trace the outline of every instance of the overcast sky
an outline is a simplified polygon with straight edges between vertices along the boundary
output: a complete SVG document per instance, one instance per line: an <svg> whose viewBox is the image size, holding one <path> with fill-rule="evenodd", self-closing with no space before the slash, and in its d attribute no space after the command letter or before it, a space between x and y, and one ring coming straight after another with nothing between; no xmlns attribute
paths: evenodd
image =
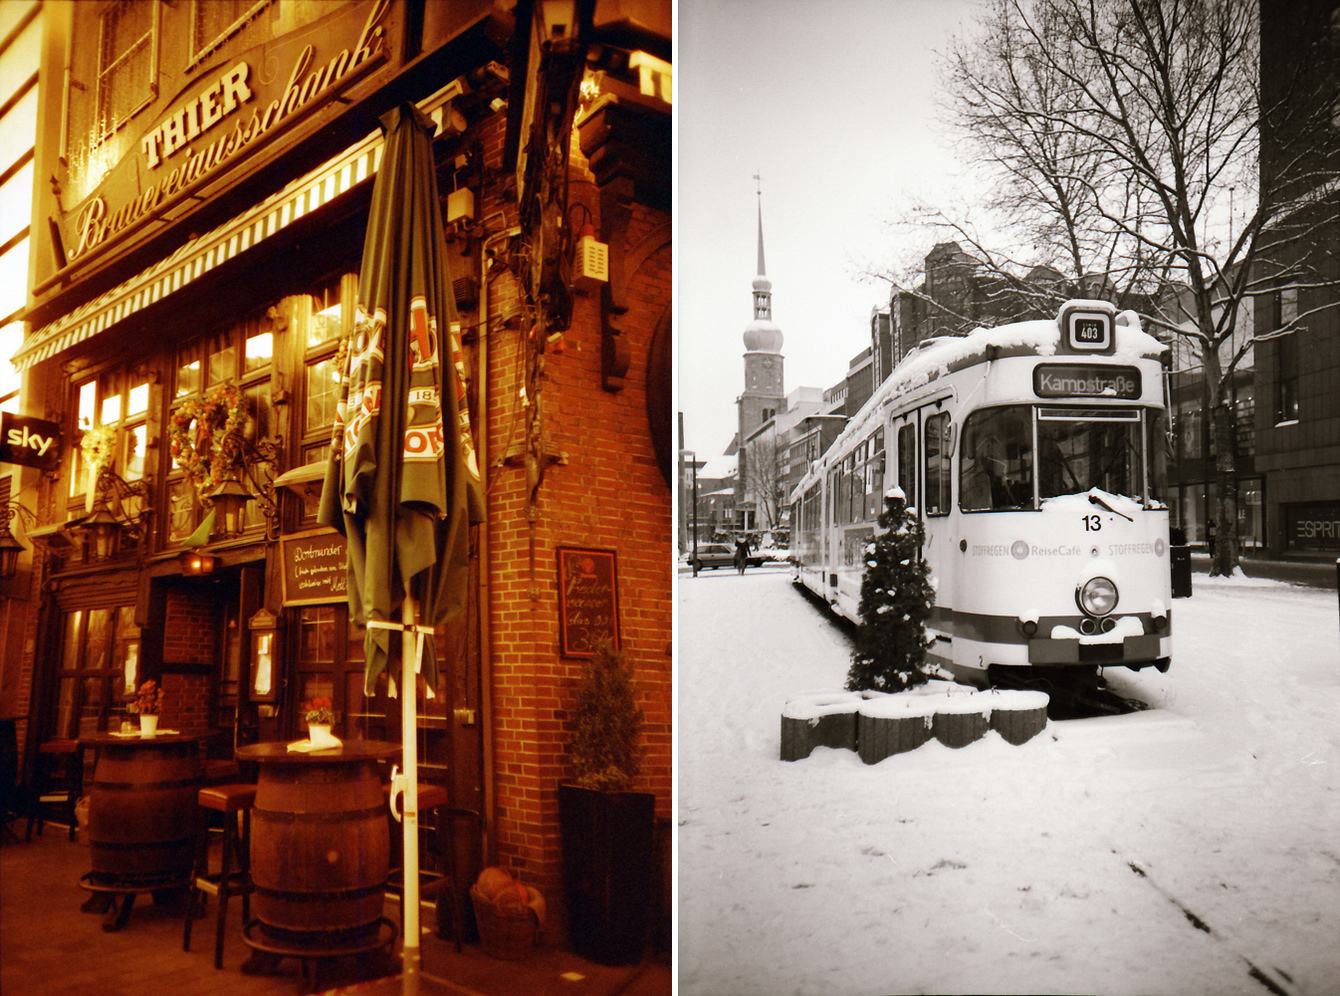
<svg viewBox="0 0 1340 996"><path fill-rule="evenodd" d="M678 0L676 67L677 161L676 303L679 411L683 412L686 447L705 460L724 451L736 427L735 400L743 389L743 329L752 319L752 280L756 273L758 195L754 174L760 174L767 276L773 284L773 319L783 331L786 391L799 386L830 387L843 377L852 358L868 345L871 309L888 303L888 285L860 277L862 271L908 251L885 229L900 204L964 187L949 137L936 121L936 51L944 51L948 33L971 24L973 0Z"/></svg>

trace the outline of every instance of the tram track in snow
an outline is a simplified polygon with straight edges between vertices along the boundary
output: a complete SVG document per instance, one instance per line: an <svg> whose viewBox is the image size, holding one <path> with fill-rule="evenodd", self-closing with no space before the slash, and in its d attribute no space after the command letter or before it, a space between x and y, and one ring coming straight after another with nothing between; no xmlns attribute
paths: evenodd
<svg viewBox="0 0 1340 996"><path fill-rule="evenodd" d="M1266 969L1261 967L1235 946L1233 942L1190 908L1159 882L1137 861L1113 848L1112 853L1125 862L1126 866L1164 899L1178 909L1192 927L1205 933L1226 949L1243 964L1249 977L1275 996L1302 996L1302 991L1295 985L1291 976L1285 971L1275 966Z"/></svg>

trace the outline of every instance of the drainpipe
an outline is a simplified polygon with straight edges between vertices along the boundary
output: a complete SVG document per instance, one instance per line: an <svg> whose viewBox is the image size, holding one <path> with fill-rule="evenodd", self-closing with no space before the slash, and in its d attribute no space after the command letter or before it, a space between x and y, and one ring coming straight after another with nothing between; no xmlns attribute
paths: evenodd
<svg viewBox="0 0 1340 996"><path fill-rule="evenodd" d="M491 260L486 249L491 241L512 236L512 230L505 229L483 239L480 246L479 322L476 381L478 385L479 424L481 428L477 441L477 453L483 488L486 514L478 532L480 607L480 645L481 665L480 688L484 778L483 783L484 865L489 866L498 864L496 825L496 794L494 784L494 716L491 649L492 613L488 504L489 448L488 392L489 302L489 273Z"/></svg>

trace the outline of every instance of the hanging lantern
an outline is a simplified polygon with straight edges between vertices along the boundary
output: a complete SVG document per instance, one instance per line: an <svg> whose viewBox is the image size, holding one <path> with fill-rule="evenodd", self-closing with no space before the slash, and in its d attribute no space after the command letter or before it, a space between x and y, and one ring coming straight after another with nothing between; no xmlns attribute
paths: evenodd
<svg viewBox="0 0 1340 996"><path fill-rule="evenodd" d="M255 498L237 478L231 478L220 483L216 488L202 496L213 504L219 515L218 523L222 540L239 535L242 530L243 514L246 502Z"/></svg>

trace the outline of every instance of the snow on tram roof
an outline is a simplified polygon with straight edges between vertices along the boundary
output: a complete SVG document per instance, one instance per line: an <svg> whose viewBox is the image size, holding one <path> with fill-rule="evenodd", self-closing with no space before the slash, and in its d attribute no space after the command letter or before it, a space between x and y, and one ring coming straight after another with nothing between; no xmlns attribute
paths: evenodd
<svg viewBox="0 0 1340 996"><path fill-rule="evenodd" d="M890 399L915 390L951 372L983 362L990 347L1007 356L1020 355L1052 356L1057 353L1061 338L1058 319L1043 319L972 330L968 335L936 337L924 340L900 361L810 470L803 477L793 494L802 492L816 475L814 471L828 453L840 452L855 437L863 437L872 418L877 418ZM1128 363L1143 359L1157 359L1168 347L1142 330L1137 312L1126 310L1117 315L1114 324L1117 339L1114 352L1104 357Z"/></svg>

